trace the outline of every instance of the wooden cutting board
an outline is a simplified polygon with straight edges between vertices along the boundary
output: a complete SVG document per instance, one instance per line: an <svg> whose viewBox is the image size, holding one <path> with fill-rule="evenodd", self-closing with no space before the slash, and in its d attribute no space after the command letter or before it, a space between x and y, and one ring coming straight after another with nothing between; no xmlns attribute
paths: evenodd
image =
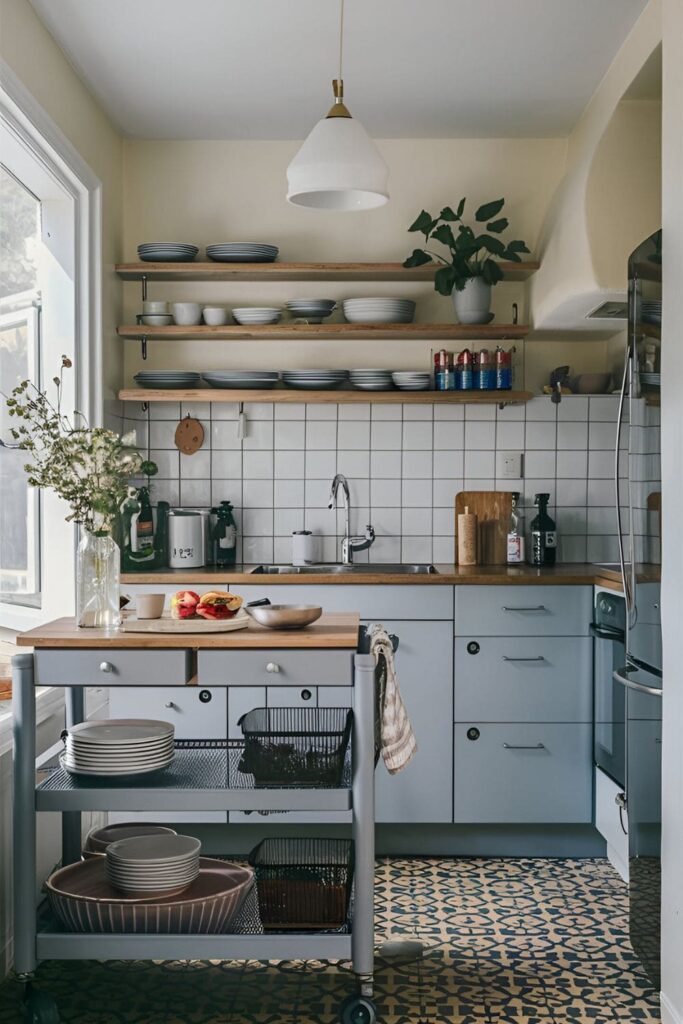
<svg viewBox="0 0 683 1024"><path fill-rule="evenodd" d="M161 618L139 620L133 617L124 618L120 627L123 632L148 633L186 633L190 634L207 633L222 633L249 627L250 618L241 608L233 619L211 620L200 618L174 620L169 613L164 613Z"/></svg>
<svg viewBox="0 0 683 1024"><path fill-rule="evenodd" d="M465 512L466 507L478 517L477 534L477 559L479 565L505 565L507 560L507 536L511 519L512 503L512 491L464 491L457 493L455 501L455 560L457 564L457 516Z"/></svg>

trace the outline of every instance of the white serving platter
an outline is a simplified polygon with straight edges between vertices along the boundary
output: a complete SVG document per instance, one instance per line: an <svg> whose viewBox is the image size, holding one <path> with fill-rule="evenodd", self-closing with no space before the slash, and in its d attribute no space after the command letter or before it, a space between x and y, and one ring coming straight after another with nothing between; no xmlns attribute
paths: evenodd
<svg viewBox="0 0 683 1024"><path fill-rule="evenodd" d="M140 620L136 618L124 618L120 629L126 632L149 633L180 633L184 634L201 633L221 633L246 628L249 624L249 616L241 609L232 619L216 620L208 620L197 617L192 619L173 619L169 613L165 613L161 618Z"/></svg>

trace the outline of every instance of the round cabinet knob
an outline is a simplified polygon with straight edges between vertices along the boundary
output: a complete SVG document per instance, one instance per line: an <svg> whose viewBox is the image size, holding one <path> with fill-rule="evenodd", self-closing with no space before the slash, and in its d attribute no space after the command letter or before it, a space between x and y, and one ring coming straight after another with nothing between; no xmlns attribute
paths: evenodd
<svg viewBox="0 0 683 1024"><path fill-rule="evenodd" d="M302 689L301 693L301 697L303 701L308 701L312 698L312 693L310 689Z"/></svg>
<svg viewBox="0 0 683 1024"><path fill-rule="evenodd" d="M103 660L99 667L101 672L106 673L110 673L113 671L113 667L111 663Z"/></svg>
<svg viewBox="0 0 683 1024"><path fill-rule="evenodd" d="M269 673L280 673L280 667L277 663L271 662L266 665L266 671Z"/></svg>
<svg viewBox="0 0 683 1024"><path fill-rule="evenodd" d="M168 701L165 705L166 708L177 710L178 707L176 703L172 701Z"/></svg>

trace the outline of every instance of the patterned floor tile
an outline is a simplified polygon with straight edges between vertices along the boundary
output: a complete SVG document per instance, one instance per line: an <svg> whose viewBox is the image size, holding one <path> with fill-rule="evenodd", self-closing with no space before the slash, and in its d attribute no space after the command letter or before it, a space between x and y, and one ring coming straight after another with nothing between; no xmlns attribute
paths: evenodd
<svg viewBox="0 0 683 1024"><path fill-rule="evenodd" d="M421 959L378 955L375 976L379 1024L660 1024L658 1000L628 943L626 889L606 860L384 858L378 862L376 875L377 941L417 939L424 945ZM288 961L279 964L187 961L156 964L141 962L52 962L40 965L37 984L52 992L59 1002L63 1024L337 1024L339 1005L355 987L350 964ZM20 1022L21 987L11 979L0 988L0 1024Z"/></svg>

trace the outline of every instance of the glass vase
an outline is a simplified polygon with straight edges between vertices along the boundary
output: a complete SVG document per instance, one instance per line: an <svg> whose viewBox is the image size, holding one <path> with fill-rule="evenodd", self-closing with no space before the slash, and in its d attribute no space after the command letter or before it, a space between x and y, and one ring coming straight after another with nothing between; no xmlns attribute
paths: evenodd
<svg viewBox="0 0 683 1024"><path fill-rule="evenodd" d="M107 531L94 532L83 530L77 553L76 596L76 620L79 627L117 628L121 622L119 586L120 568L120 551L117 544Z"/></svg>

